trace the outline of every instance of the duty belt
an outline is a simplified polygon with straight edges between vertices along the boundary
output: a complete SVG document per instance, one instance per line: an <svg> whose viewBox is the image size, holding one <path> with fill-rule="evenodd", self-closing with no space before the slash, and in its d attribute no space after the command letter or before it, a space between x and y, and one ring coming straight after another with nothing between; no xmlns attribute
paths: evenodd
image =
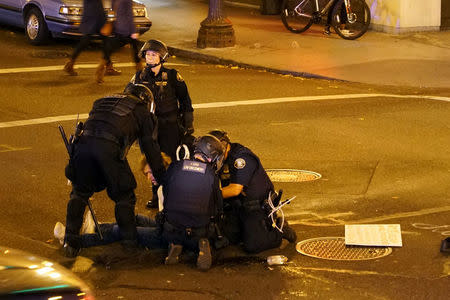
<svg viewBox="0 0 450 300"><path fill-rule="evenodd" d="M174 225L166 221L163 226L164 230L168 231L169 232L174 232L183 233L187 235L185 236L191 237L195 236L199 237L203 237L208 236L208 231L209 225L208 225L201 227L187 227L179 225L179 226Z"/></svg>
<svg viewBox="0 0 450 300"><path fill-rule="evenodd" d="M83 130L83 131L82 135L86 136L90 136L108 140L109 141L111 141L119 145L120 146L121 144L118 138L112 134L108 132L99 130Z"/></svg>

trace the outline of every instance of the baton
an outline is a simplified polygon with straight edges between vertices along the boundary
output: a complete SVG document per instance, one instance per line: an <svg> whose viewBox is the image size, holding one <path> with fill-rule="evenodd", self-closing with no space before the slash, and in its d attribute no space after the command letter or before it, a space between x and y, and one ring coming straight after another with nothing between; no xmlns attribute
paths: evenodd
<svg viewBox="0 0 450 300"><path fill-rule="evenodd" d="M91 200L87 199L87 204L92 216L93 220L98 233L101 240L103 240L103 236L100 229L96 216L90 201ZM58 125L58 129L59 129L61 135L70 158L71 158L71 156L70 145L67 139L67 137L63 128L62 125Z"/></svg>

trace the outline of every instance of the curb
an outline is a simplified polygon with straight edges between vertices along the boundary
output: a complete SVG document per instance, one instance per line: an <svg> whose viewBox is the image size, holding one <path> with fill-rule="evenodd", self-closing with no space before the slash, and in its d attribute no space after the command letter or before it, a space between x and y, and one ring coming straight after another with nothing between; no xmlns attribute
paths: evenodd
<svg viewBox="0 0 450 300"><path fill-rule="evenodd" d="M211 55L199 53L194 51L170 46L168 46L169 51L170 55L182 57L208 63L226 65L236 66L242 68L257 70L261 70L278 74L285 75L291 75L295 77L299 77L316 79L333 80L331 81L349 82L349 81L341 79L323 76L321 75L305 72L292 71L266 67L262 66L245 63L229 59L226 59Z"/></svg>

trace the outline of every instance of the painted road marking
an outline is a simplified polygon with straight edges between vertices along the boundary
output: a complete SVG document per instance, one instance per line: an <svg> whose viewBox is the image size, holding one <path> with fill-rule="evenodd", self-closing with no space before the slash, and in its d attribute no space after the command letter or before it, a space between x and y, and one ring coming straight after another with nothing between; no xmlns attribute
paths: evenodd
<svg viewBox="0 0 450 300"><path fill-rule="evenodd" d="M8 145L4 144L0 144L0 153L8 152L21 151L33 149L30 147L26 147L18 148Z"/></svg>
<svg viewBox="0 0 450 300"><path fill-rule="evenodd" d="M59 65L55 66L32 67L16 68L12 68L0 69L0 74L22 73L27 72L25 73L31 72L54 71L62 71L64 66L62 65ZM98 67L98 64L76 64L73 69L94 69ZM116 67L135 67L135 63L114 63L115 68ZM169 63L165 63L165 65L180 66L190 66L186 64Z"/></svg>
<svg viewBox="0 0 450 300"><path fill-rule="evenodd" d="M307 101L338 100L361 98L368 98L385 97L405 99L423 99L450 102L450 97L431 96L423 95L408 95L386 94L345 94L341 95L306 96L294 97L274 98L247 100L223 102L218 102L195 104L192 106L196 109L218 108L248 105L253 105L270 104L283 103ZM72 115L67 115L41 118L4 122L0 123L0 128L5 128L41 124L75 120L79 117L79 119L86 119L89 115L88 114Z"/></svg>

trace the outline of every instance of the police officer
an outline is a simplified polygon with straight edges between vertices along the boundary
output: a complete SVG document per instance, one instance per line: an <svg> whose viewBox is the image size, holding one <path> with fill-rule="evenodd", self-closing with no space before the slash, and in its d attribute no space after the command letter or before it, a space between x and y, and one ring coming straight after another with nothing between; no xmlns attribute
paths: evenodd
<svg viewBox="0 0 450 300"><path fill-rule="evenodd" d="M158 119L158 142L162 151L171 157L172 161L176 160L176 149L181 143L192 144L194 128L193 123L193 111L192 102L185 82L181 75L174 69L165 68L163 64L167 59L169 54L166 46L163 42L156 40L150 40L143 45L140 51L140 56L146 60L146 66L143 70L136 73L131 80L132 83L140 83L145 85L151 89L155 98L156 108L155 113ZM147 204L148 208L157 207L157 192L158 186L153 186L153 198Z"/></svg>
<svg viewBox="0 0 450 300"><path fill-rule="evenodd" d="M224 218L223 225L224 235L233 243L237 243L242 239L244 249L248 252L254 253L263 251L272 248L279 247L283 237L293 244L296 240L296 232L285 223L281 232L272 226L272 222L268 216L268 212L263 208L264 203L271 193L274 193L274 187L270 179L264 169L259 159L252 151L240 144L231 142L226 132L221 130L215 130L208 133L219 139L223 143L225 161L221 173L223 179L222 184L222 193L224 200Z"/></svg>
<svg viewBox="0 0 450 300"><path fill-rule="evenodd" d="M165 264L173 264L178 262L178 257L181 253L184 246L189 249L199 252L197 260L197 267L202 270L206 270L210 268L212 261L210 243L217 233L214 224L214 219L222 213L222 198L217 171L221 167L223 159L223 150L221 142L215 137L207 135L197 138L194 143L194 155L192 159L179 160L172 163L167 171L163 184L165 222L163 228L163 237L169 244L169 251Z"/></svg>
<svg viewBox="0 0 450 300"><path fill-rule="evenodd" d="M137 138L141 148L151 166L156 180L160 180L165 173L159 147L156 140L155 127L156 121L153 112L153 99L151 91L143 85L128 85L123 93L109 96L96 100L86 122L82 127L81 134L75 136L72 144L71 157L66 168L66 175L72 182L73 187L67 207L66 227L64 252L66 256L71 257L78 255L81 247L79 232L82 224L84 211L88 200L93 194L106 188L107 194L115 203L115 217L120 230L122 244L129 249L137 245L137 236L134 210L136 199L134 192L136 182L126 158L128 150Z"/></svg>

